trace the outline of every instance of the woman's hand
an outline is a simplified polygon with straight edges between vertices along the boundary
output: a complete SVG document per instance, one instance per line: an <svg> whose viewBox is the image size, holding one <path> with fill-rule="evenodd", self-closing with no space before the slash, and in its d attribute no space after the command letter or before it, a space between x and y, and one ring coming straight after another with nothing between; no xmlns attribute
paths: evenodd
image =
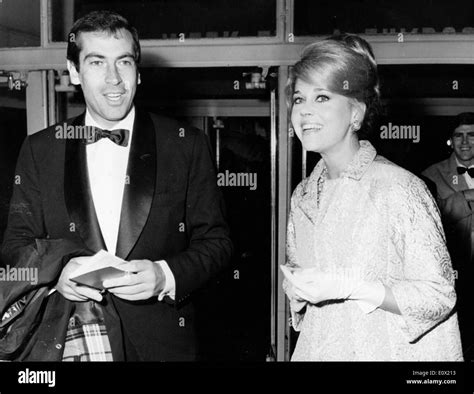
<svg viewBox="0 0 474 394"><path fill-rule="evenodd" d="M291 309L295 312L299 312L306 306L307 302L307 301L301 298L296 295L294 290L295 290L294 286L285 278L284 280L283 278L283 289L288 297Z"/></svg>
<svg viewBox="0 0 474 394"><path fill-rule="evenodd" d="M342 277L332 274L325 273L314 268L308 268L304 269L293 271L293 276L288 278L292 283L294 290L294 294L297 298L305 300L313 304L317 304L323 301L341 299L348 299L351 295L356 285L354 279Z"/></svg>
<svg viewBox="0 0 474 394"><path fill-rule="evenodd" d="M313 268L293 271L293 273L287 277L294 287L294 292L295 296L314 304L329 300L345 300L349 299L354 300L364 313L369 313L381 306L386 296L386 289L380 281L370 282L361 279L361 274L357 275L357 271L349 271L344 275L323 272Z"/></svg>

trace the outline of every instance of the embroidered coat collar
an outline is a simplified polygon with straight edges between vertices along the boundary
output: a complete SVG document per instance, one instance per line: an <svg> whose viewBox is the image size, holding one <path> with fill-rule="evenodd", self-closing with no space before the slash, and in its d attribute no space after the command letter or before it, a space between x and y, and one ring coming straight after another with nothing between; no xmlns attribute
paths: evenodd
<svg viewBox="0 0 474 394"><path fill-rule="evenodd" d="M299 206L310 220L314 223L316 223L317 210L317 203L316 205L318 191L317 182L326 166L322 158L317 164L310 176L307 180L303 187ZM359 149L345 170L341 173L340 178L350 178L359 181L365 173L377 155L376 150L370 142L366 140L361 140Z"/></svg>

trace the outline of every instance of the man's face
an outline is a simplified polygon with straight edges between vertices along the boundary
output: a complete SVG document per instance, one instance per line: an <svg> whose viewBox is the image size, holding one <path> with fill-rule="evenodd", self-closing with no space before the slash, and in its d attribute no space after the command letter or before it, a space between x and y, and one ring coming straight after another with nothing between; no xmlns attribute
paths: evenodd
<svg viewBox="0 0 474 394"><path fill-rule="evenodd" d="M469 125L460 125L455 129L451 138L453 148L456 156L460 163L466 166L472 165L474 162L474 124Z"/></svg>
<svg viewBox="0 0 474 394"><path fill-rule="evenodd" d="M81 85L88 110L93 118L102 128L111 128L118 122L126 117L133 105L133 101L140 78L134 57L133 44L133 39L130 33L124 29L112 35L105 32L92 32L80 33L78 39L81 49L79 57L79 72L69 60L68 65L72 83Z"/></svg>

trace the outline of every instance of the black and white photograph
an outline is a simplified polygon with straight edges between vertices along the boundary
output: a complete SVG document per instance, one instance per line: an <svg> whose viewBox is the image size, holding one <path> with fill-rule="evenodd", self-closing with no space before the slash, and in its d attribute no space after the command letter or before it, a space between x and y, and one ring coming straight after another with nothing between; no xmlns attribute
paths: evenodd
<svg viewBox="0 0 474 394"><path fill-rule="evenodd" d="M0 0L0 393L102 391L116 385L124 390L166 389L162 382L175 373L195 392L203 381L226 391L258 380L268 392L286 382L293 390L303 390L298 384L316 384L313 390L346 390L473 393L474 303L472 293L474 254L474 1L463 0Z"/></svg>

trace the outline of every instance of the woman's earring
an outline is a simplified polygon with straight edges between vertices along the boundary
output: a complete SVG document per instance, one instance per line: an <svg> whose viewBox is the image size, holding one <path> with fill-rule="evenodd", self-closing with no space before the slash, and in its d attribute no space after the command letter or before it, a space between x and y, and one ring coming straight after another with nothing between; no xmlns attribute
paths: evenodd
<svg viewBox="0 0 474 394"><path fill-rule="evenodd" d="M354 131L354 132L359 130L360 129L360 125L359 121L355 120L352 124L352 131Z"/></svg>

